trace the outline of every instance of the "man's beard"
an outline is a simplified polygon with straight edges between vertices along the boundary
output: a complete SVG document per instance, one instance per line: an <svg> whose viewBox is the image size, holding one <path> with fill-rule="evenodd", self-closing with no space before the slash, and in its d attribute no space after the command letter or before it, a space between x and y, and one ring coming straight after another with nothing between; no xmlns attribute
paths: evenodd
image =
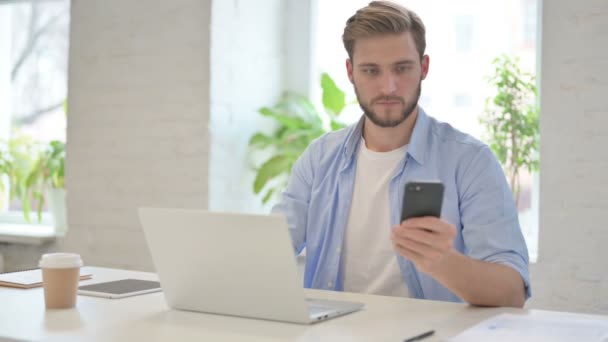
<svg viewBox="0 0 608 342"><path fill-rule="evenodd" d="M395 119L383 119L368 107L362 103L356 85L354 89L361 108L366 116L371 122L380 127L388 128L397 126L406 120L414 111L417 107L421 92L421 84L422 80L420 80L414 97L410 103L406 103L404 99L400 97L390 96L383 96L375 98L371 101L370 105L378 101L399 101L404 105L404 109L399 118Z"/></svg>

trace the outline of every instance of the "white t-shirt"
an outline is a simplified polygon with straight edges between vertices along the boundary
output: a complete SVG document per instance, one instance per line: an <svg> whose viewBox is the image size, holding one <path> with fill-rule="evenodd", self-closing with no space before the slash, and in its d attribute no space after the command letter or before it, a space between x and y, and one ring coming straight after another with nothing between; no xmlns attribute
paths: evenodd
<svg viewBox="0 0 608 342"><path fill-rule="evenodd" d="M351 292L395 296L409 297L409 291L400 271L395 252L390 241L391 227L390 221L389 184L397 166L404 156L408 145L389 152L375 152L367 149L363 137L359 148L355 182L351 207L345 233L342 262L344 291Z"/></svg>

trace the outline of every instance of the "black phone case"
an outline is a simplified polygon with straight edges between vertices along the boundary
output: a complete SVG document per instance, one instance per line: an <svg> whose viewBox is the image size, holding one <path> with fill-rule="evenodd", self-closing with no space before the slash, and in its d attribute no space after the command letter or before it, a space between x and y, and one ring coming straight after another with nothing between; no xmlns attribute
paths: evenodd
<svg viewBox="0 0 608 342"><path fill-rule="evenodd" d="M441 214L444 190L443 184L438 182L408 182L405 186L404 196L402 206L402 210L401 221L414 217L432 216L439 218Z"/></svg>

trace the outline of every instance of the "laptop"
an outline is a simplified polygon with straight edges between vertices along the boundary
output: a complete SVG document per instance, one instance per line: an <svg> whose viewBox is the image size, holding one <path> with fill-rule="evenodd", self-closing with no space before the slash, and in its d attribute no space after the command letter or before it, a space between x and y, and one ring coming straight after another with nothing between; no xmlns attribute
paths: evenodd
<svg viewBox="0 0 608 342"><path fill-rule="evenodd" d="M290 238L286 218L281 215L260 215L210 212L202 210L195 210L160 208L139 208L139 216L145 236L168 306L174 309L307 324L321 321L356 311L364 306L360 303L334 301L306 298L301 279L298 273L294 252Z"/></svg>

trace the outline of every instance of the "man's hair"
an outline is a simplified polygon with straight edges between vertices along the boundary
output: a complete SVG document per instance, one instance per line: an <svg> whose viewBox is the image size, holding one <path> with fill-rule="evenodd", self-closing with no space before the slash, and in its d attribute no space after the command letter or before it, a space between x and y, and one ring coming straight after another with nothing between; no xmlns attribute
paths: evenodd
<svg viewBox="0 0 608 342"><path fill-rule="evenodd" d="M368 6L360 9L352 16L347 21L342 38L344 46L350 59L352 60L355 43L357 39L389 34L400 34L406 32L411 32L421 59L424 54L426 46L425 33L425 27L422 21L418 15L412 11L398 4L388 1L371 1Z"/></svg>

